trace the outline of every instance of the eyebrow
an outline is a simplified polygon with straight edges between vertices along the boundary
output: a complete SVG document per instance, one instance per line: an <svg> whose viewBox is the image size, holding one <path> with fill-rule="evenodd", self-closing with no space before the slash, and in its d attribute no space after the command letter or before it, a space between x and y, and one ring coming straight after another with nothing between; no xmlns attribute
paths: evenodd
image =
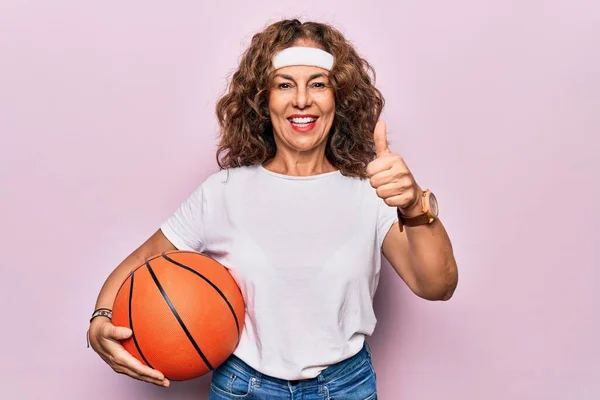
<svg viewBox="0 0 600 400"><path fill-rule="evenodd" d="M328 78L328 77L326 74L322 73L318 73L311 75L308 80L310 81L317 78L321 77ZM275 77L281 77L288 80L294 81L294 79L292 76L284 74L277 73L276 75L275 73Z"/></svg>

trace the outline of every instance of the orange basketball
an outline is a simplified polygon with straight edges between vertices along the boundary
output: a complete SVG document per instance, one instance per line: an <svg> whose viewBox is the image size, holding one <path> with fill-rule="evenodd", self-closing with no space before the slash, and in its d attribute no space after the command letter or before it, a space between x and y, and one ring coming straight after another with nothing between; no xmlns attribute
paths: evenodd
<svg viewBox="0 0 600 400"><path fill-rule="evenodd" d="M239 288L226 268L208 256L190 251L170 251L152 257L132 271L122 285L116 297L113 308L112 324L132 329L133 335L122 342L124 348L143 363L162 372L170 380L189 380L205 374L218 366L230 356L238 344L244 321L244 301Z"/></svg>

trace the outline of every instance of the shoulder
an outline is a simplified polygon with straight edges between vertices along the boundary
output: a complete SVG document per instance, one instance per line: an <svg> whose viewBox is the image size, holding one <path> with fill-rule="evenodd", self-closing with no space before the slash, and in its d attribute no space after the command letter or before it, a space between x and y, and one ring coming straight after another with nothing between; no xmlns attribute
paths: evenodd
<svg viewBox="0 0 600 400"><path fill-rule="evenodd" d="M235 184L244 182L256 175L258 166L245 166L241 167L229 168L220 170L209 175L201 185L207 190L218 190Z"/></svg>

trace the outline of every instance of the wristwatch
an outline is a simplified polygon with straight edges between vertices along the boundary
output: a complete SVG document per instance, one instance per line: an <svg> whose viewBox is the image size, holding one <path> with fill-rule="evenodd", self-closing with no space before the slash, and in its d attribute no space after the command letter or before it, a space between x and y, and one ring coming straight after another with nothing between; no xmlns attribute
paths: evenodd
<svg viewBox="0 0 600 400"><path fill-rule="evenodd" d="M400 231L402 232L404 226L408 226L412 227L422 225L429 224L433 222L438 218L439 210L437 200L434 194L427 188L422 194L420 199L422 212L420 215L412 217L407 217L403 216L399 207L397 209Z"/></svg>

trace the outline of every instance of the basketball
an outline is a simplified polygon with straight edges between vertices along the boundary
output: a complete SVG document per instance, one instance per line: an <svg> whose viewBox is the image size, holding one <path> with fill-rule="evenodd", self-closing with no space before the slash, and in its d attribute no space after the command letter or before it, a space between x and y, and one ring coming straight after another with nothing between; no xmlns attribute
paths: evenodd
<svg viewBox="0 0 600 400"><path fill-rule="evenodd" d="M132 270L121 286L114 302L112 321L114 325L130 328L133 333L131 337L121 342L124 348L143 363L163 373L168 380L179 381L193 379L203 375L217 367L231 355L238 344L245 316L244 303L240 289L225 267L208 256L196 252L175 250L153 256Z"/></svg>

